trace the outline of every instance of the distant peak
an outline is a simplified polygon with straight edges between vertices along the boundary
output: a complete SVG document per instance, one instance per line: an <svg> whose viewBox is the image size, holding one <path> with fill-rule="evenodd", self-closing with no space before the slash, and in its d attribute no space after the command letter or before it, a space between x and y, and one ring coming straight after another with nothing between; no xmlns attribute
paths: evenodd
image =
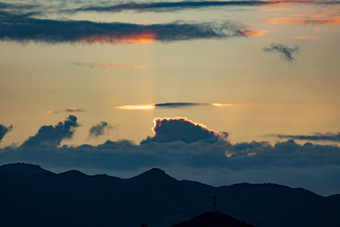
<svg viewBox="0 0 340 227"><path fill-rule="evenodd" d="M153 168L149 170L143 173L153 174L156 174L167 175L165 171L159 168Z"/></svg>
<svg viewBox="0 0 340 227"><path fill-rule="evenodd" d="M143 173L132 178L130 179L141 179L145 180L160 181L167 180L176 181L176 179L175 179L169 175L163 170L158 168L153 168Z"/></svg>
<svg viewBox="0 0 340 227"><path fill-rule="evenodd" d="M71 169L73 170L70 170L60 173L60 175L74 175L72 176L76 175L80 175L85 176L87 175L77 170Z"/></svg>
<svg viewBox="0 0 340 227"><path fill-rule="evenodd" d="M12 164L7 164L0 166L0 170L3 171L14 174L33 175L49 172L49 171L46 170L37 165L24 163L10 163Z"/></svg>

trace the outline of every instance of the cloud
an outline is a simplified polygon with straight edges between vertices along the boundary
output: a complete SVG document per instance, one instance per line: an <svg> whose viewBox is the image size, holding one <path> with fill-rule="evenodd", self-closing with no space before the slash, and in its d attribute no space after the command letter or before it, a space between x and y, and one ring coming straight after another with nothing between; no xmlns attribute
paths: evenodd
<svg viewBox="0 0 340 227"><path fill-rule="evenodd" d="M297 47L288 47L282 44L273 44L273 43L269 46L271 47L264 47L262 50L265 52L276 52L280 53L283 58L287 61L290 62L295 60L294 56L292 55L300 49Z"/></svg>
<svg viewBox="0 0 340 227"><path fill-rule="evenodd" d="M82 12L86 11L107 12L120 12L126 10L133 10L137 12L161 12L183 10L187 9L208 8L212 7L233 6L251 6L270 5L274 4L270 1L198 1L200 2L192 1L180 1L178 2L156 2L140 3L132 2L107 6L95 6L83 7L66 11L69 12Z"/></svg>
<svg viewBox="0 0 340 227"><path fill-rule="evenodd" d="M70 108L66 108L65 111L68 112L84 112L84 109L77 107L72 107Z"/></svg>
<svg viewBox="0 0 340 227"><path fill-rule="evenodd" d="M7 126L0 124L0 142L1 142L5 135L13 129L13 126L12 125L8 126Z"/></svg>
<svg viewBox="0 0 340 227"><path fill-rule="evenodd" d="M60 145L60 144L63 140L72 138L75 128L79 126L77 122L77 117L72 115L68 115L70 116L63 122L59 122L57 125L53 126L52 125L46 126L42 126L35 135L28 138L22 145L22 147L30 146L31 147L43 147L47 146L56 147Z"/></svg>
<svg viewBox="0 0 340 227"><path fill-rule="evenodd" d="M307 18L294 18L286 17L278 18L274 18L266 20L267 23L276 24L331 24L340 25L340 16L335 16L337 17L329 17L317 19Z"/></svg>
<svg viewBox="0 0 340 227"><path fill-rule="evenodd" d="M216 185L221 185L244 182L263 183L271 182L310 189L320 193L338 193L340 189L340 147L335 145L320 145L309 143L299 144L292 140L278 142L273 145L265 141L259 141L232 143L226 139L227 134L210 129L201 124L196 123L184 118L161 118L155 119L154 136L146 138L139 145L127 140L113 141L109 140L102 144L94 146L84 144L79 146L58 146L61 140L71 137L77 124L76 117L70 117L64 123L60 122L55 126L43 126L36 135L28 139L32 146L24 145L17 147L11 146L0 149L0 164L15 162L27 162L41 165L47 168L60 171L70 169L78 169L90 174L101 173L117 173L130 172L139 173L144 170L154 167L158 167L167 170L176 177L196 180Z"/></svg>
<svg viewBox="0 0 340 227"><path fill-rule="evenodd" d="M127 110L150 110L158 108L182 108L200 106L209 106L218 107L231 106L232 104L211 103L203 103L183 102L168 102L166 103L157 103L153 104L135 105L127 105L115 107L116 109Z"/></svg>
<svg viewBox="0 0 340 227"><path fill-rule="evenodd" d="M237 37L248 37L249 32L245 32L251 30L244 25L232 22L216 23L188 23L177 21L172 23L158 24L143 24L121 23L116 22L110 23L85 21L63 20L41 19L30 18L28 15L13 14L0 11L0 40L9 41L25 42L32 41L36 42L59 43L73 43L77 42L84 43L110 43L114 44L119 43L140 43L160 41L165 42L199 39L223 39Z"/></svg>
<svg viewBox="0 0 340 227"><path fill-rule="evenodd" d="M47 114L57 114L58 112L54 110L50 110L45 113Z"/></svg>
<svg viewBox="0 0 340 227"><path fill-rule="evenodd" d="M113 126L107 122L101 121L101 122L97 124L92 126L89 130L89 136L91 137L95 137L97 138L105 134L106 132L107 134L109 130L113 129Z"/></svg>
<svg viewBox="0 0 340 227"><path fill-rule="evenodd" d="M3 10L18 11L29 10L37 8L37 5L25 4L17 4L19 3L14 4L8 3L0 2L0 8Z"/></svg>
<svg viewBox="0 0 340 227"><path fill-rule="evenodd" d="M260 1L255 0L251 1L189 1L167 2L146 2L142 3L132 2L125 3L112 5L98 6L90 6L82 7L75 9L64 11L69 13L93 11L98 12L119 12L127 10L132 10L136 12L165 12L182 10L193 9L208 8L215 7L219 7L252 6L271 6L285 4L307 4L330 5L336 5L340 3L337 1L275 1Z"/></svg>
<svg viewBox="0 0 340 227"><path fill-rule="evenodd" d="M291 37L291 39L320 39L318 37L310 36L299 36L295 37Z"/></svg>
<svg viewBox="0 0 340 227"><path fill-rule="evenodd" d="M340 144L340 132L338 133L332 133L329 132L325 133L317 133L310 135L292 135L278 134L274 134L270 135L281 139L294 139L298 140L317 141L322 141L339 142Z"/></svg>
<svg viewBox="0 0 340 227"><path fill-rule="evenodd" d="M186 143L190 143L204 140L205 141L214 142L220 139L226 138L228 133L223 133L214 131L208 129L205 125L193 122L185 118L181 118L177 117L178 118L154 118L154 126L151 130L155 133L153 137L149 137L141 142L141 144L152 142L157 142L161 143L168 142L181 141Z"/></svg>
<svg viewBox="0 0 340 227"><path fill-rule="evenodd" d="M337 8L334 8L330 9L320 10L316 11L307 13L293 14L291 14L286 17L284 17L272 18L265 21L265 22L273 24L315 24L319 25L328 24L340 25L340 16L339 14L340 10ZM340 1L336 3L340 4Z"/></svg>
<svg viewBox="0 0 340 227"><path fill-rule="evenodd" d="M267 33L269 31L267 30L258 30L248 29L244 29L240 32L246 37L250 37L261 36Z"/></svg>

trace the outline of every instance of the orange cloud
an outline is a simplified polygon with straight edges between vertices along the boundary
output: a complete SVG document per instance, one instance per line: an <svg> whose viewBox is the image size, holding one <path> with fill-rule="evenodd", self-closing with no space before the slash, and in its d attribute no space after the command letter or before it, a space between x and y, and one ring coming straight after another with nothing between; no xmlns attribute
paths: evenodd
<svg viewBox="0 0 340 227"><path fill-rule="evenodd" d="M58 113L58 112L54 110L50 110L45 113L47 114L54 114Z"/></svg>
<svg viewBox="0 0 340 227"><path fill-rule="evenodd" d="M116 67L127 67L131 68L146 69L146 67L142 65L126 65L122 64L108 63L90 63L90 66L95 67L107 68Z"/></svg>
<svg viewBox="0 0 340 227"><path fill-rule="evenodd" d="M65 109L66 112L83 112L84 110L84 109L77 107L73 107Z"/></svg>
<svg viewBox="0 0 340 227"><path fill-rule="evenodd" d="M148 43L155 42L156 40L156 34L150 33L142 33L144 34L128 35L124 36L124 35L119 37L110 35L94 35L80 38L79 40L80 42L89 43L93 43L97 42L102 43Z"/></svg>
<svg viewBox="0 0 340 227"><path fill-rule="evenodd" d="M263 11L277 11L288 10L292 10L292 8L265 8L261 9L262 8L256 10Z"/></svg>
<svg viewBox="0 0 340 227"><path fill-rule="evenodd" d="M265 22L273 24L340 24L340 17L338 13L340 10L339 8L333 8L335 9L331 9L319 10L306 13L304 11L303 13L291 14L286 17L284 17L272 18L265 21Z"/></svg>
<svg viewBox="0 0 340 227"><path fill-rule="evenodd" d="M269 31L267 30L256 30L248 29L244 29L240 32L245 36L248 37L261 36L267 33Z"/></svg>
<svg viewBox="0 0 340 227"><path fill-rule="evenodd" d="M338 17L332 17L320 19L304 18L293 18L289 17L275 18L269 19L265 21L265 22L273 24L340 24L340 16L336 16Z"/></svg>
<svg viewBox="0 0 340 227"><path fill-rule="evenodd" d="M318 37L310 36L299 36L295 37L291 37L291 39L320 39Z"/></svg>

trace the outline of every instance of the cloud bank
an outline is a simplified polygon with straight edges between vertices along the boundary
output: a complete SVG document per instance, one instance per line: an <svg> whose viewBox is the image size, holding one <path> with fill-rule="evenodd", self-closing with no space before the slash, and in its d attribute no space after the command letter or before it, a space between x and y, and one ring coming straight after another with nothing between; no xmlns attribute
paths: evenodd
<svg viewBox="0 0 340 227"><path fill-rule="evenodd" d="M297 52L299 49L299 47L288 47L282 44L273 44L273 43L269 46L271 47L264 47L262 50L265 52L275 52L280 53L283 58L284 59L289 62L291 62L295 60L295 59L293 56L293 54Z"/></svg>
<svg viewBox="0 0 340 227"><path fill-rule="evenodd" d="M141 24L123 23L115 22L111 23L84 21L64 20L38 19L32 18L26 15L14 14L0 11L0 40L7 41L28 42L28 41L52 43L93 43L97 42L102 43L140 43L160 41L164 42L168 42L184 40L203 39L223 39L237 37L246 37L256 35L256 30L249 29L244 25L232 22L225 22L220 24L214 23L189 23L177 21L172 23L158 24Z"/></svg>
<svg viewBox="0 0 340 227"><path fill-rule="evenodd" d="M78 169L88 173L134 174L153 167L158 167L166 170L177 177L191 179L217 185L245 182L263 183L268 182L279 183L296 187L302 187L325 194L340 192L340 147L333 145L319 145L310 143L300 144L291 139L272 145L265 141L257 141L238 143L232 143L228 140L227 133L212 130L203 125L184 118L155 118L153 130L154 135L143 140L138 144L127 140L113 141L109 140L96 146L86 145L76 146L59 146L62 140L71 138L78 125L76 117L71 115L64 122L60 122L54 126L42 126L36 134L28 139L19 147L10 146L0 149L0 164L15 162L27 162L41 165L47 168L57 170Z"/></svg>

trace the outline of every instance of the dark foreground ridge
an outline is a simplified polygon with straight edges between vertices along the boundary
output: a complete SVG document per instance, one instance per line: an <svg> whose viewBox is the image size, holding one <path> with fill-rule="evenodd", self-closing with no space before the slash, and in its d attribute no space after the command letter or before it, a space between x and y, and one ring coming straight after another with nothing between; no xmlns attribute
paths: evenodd
<svg viewBox="0 0 340 227"><path fill-rule="evenodd" d="M223 214L219 212L206 212L202 214L191 219L192 220L182 222L178 224L173 225L172 227L255 227L252 225L248 224L243 221L238 220L228 215Z"/></svg>
<svg viewBox="0 0 340 227"><path fill-rule="evenodd" d="M340 226L340 195L324 197L304 189L272 184L238 184L229 186L215 187L191 181L178 181L159 169L152 169L128 180L104 175L89 176L78 171L72 170L58 174L43 169L35 165L17 163L0 166L0 226L36 226L97 226L138 227L145 223L149 227L168 227L176 224L181 227L194 222L204 223L204 219L209 221L210 215L221 215L226 214L255 226L262 227L280 226L285 227L310 226ZM211 214L213 196L217 197L217 208L220 212Z"/></svg>

